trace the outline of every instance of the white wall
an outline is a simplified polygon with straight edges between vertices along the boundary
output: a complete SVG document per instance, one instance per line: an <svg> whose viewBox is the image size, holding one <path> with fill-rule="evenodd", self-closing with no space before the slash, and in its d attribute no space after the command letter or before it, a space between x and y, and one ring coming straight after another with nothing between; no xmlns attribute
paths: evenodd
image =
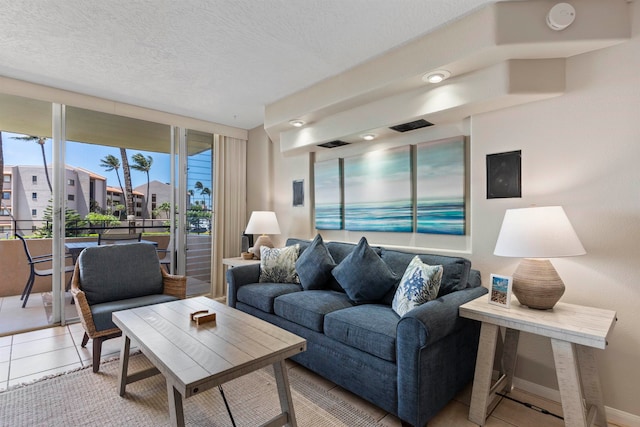
<svg viewBox="0 0 640 427"><path fill-rule="evenodd" d="M634 33L631 40L620 45L571 58L567 62L567 90L564 96L472 117L468 129L462 125L459 130L470 132L470 169L471 237L460 252L470 259L486 280L490 273L512 274L519 260L493 256L493 249L505 209L533 205L563 205L587 251L585 256L553 260L568 289L561 301L616 310L619 319L609 340L608 349L597 353L606 406L640 416L640 368L640 309L640 202L640 45L640 4L631 3ZM314 156L309 154L286 157L280 155L278 147L271 147L263 131L256 129L250 133L248 170L259 171L265 163L264 146L270 147L269 173L249 175L248 205L253 209L271 207L276 210L282 230L279 243L290 236L311 238L314 234L310 194L310 166ZM485 159L487 154L522 149L522 199L486 199ZM557 388L549 341L526 335L521 338L516 376L522 379L546 387ZM414 235L388 235L384 233L370 233L369 241L422 247L427 246L447 247L447 242L417 242ZM294 179L305 179L305 208L291 208L291 186ZM273 195L270 201L253 202L253 198L262 193L269 174L273 177ZM352 241L360 237L339 231L341 238Z"/></svg>
<svg viewBox="0 0 640 427"><path fill-rule="evenodd" d="M607 350L597 352L606 405L640 416L640 369L636 366L640 356L640 317L637 305L640 300L640 243L640 167L640 52L640 39L637 30L631 41L618 46L571 58L567 63L567 88L565 96L473 117L471 126L472 146L473 264L487 277L490 272L511 274L519 261L491 256L505 208L535 205L563 205L587 252L585 256L553 260L567 288L562 301L616 310L619 319L610 338ZM522 149L522 199L487 200L484 187L486 154ZM516 376L544 386L557 388L550 347L547 341L529 337L520 348ZM637 3L632 5L634 28L640 27L640 9Z"/></svg>

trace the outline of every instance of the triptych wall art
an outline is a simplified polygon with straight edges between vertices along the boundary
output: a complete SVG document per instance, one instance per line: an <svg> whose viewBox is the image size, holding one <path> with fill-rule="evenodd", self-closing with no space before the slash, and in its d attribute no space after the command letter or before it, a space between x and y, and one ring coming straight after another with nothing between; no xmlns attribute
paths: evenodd
<svg viewBox="0 0 640 427"><path fill-rule="evenodd" d="M315 208L316 228L320 230L337 230L393 232L412 232L438 234L465 235L465 145L464 136L450 139L371 152L356 156L319 162L314 164L315 192Z"/></svg>

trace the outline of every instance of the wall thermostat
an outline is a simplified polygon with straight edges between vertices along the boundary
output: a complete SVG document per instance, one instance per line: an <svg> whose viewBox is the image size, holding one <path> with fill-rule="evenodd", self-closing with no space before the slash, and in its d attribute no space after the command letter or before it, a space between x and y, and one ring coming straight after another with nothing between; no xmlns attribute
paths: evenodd
<svg viewBox="0 0 640 427"><path fill-rule="evenodd" d="M559 3L553 6L547 15L547 19L546 21L548 26L555 31L559 31L563 30L573 23L576 15L575 8L571 5L567 3Z"/></svg>

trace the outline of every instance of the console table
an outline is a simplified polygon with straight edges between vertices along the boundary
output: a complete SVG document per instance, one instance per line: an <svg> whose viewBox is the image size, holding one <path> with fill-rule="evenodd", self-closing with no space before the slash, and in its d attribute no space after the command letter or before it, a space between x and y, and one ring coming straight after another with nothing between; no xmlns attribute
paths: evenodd
<svg viewBox="0 0 640 427"><path fill-rule="evenodd" d="M482 322L469 415L469 420L481 426L485 424L487 412L497 405L496 393L511 390L516 361L519 332L523 331L550 338L552 347L563 411L566 426L589 426L594 422L601 426L606 426L606 417L595 357L595 349L605 349L608 337L617 319L614 311L563 303L557 303L551 310L536 310L520 305L516 300L509 309L487 303L487 296L482 296L459 307L460 316ZM502 360L503 376L491 387L491 379L499 327L506 327L506 332Z"/></svg>

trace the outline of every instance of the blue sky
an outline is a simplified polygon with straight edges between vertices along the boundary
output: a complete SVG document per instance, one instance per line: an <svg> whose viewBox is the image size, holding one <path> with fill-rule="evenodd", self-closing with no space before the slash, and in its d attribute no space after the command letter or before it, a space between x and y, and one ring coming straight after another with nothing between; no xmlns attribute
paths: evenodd
<svg viewBox="0 0 640 427"><path fill-rule="evenodd" d="M100 160L110 153L120 159L120 150L115 147L109 147L92 144L72 142L67 142L66 163L70 166L83 168L105 177L109 186L118 187L118 181L115 171L107 172L100 164ZM42 158L40 146L34 141L16 140L12 137L23 136L2 131L2 137L4 160L5 165L42 165ZM139 152L154 159L150 172L150 181L156 180L162 182L170 182L170 155L164 153L150 152L128 149L127 154L131 165L131 157ZM131 176L133 188L147 183L146 174L132 169ZM44 148L48 164L51 165L52 153L52 141L48 138ZM120 167L120 176L123 180L122 170Z"/></svg>

